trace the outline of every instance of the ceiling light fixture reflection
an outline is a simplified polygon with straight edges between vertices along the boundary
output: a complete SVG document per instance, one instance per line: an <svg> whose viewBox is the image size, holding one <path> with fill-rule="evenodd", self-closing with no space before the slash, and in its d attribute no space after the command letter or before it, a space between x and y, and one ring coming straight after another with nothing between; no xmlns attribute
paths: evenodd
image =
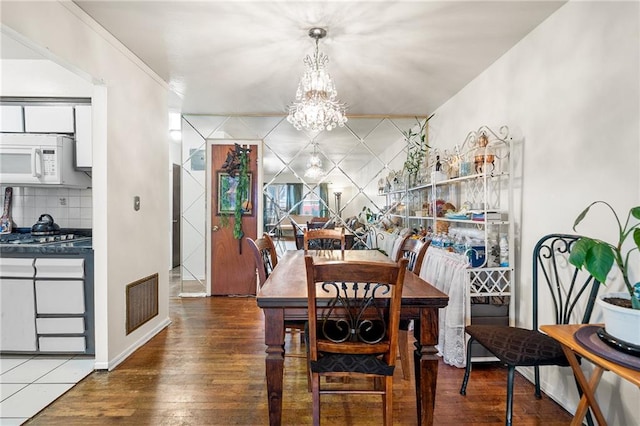
<svg viewBox="0 0 640 426"><path fill-rule="evenodd" d="M317 143L313 141L313 152L308 161L306 165L306 170L304 176L308 178L315 179L319 179L325 175L325 172L322 166L322 162L318 154L317 149Z"/></svg>
<svg viewBox="0 0 640 426"><path fill-rule="evenodd" d="M307 55L304 60L306 71L300 80L296 94L296 101L289 108L287 120L298 130L306 130L314 132L319 132L323 130L331 130L338 126L343 127L347 120L345 113L347 105L337 100L337 92L333 80L325 68L328 61L328 56L318 50L319 39L324 38L327 34L324 28L311 28L308 34L316 43L314 56Z"/></svg>

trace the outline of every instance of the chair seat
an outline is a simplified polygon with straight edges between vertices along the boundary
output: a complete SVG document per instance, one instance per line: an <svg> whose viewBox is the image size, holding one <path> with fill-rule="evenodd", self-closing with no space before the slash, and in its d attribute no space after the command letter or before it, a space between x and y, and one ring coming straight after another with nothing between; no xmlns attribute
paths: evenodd
<svg viewBox="0 0 640 426"><path fill-rule="evenodd" d="M470 325L464 329L470 336L496 356L499 360L509 365L525 366L544 365L552 365L569 366L568 362L559 343L548 336L538 331L514 327L485 325Z"/></svg>
<svg viewBox="0 0 640 426"><path fill-rule="evenodd" d="M352 372L367 374L372 374L388 376L393 376L394 366L391 366L382 361L378 356L372 355L338 354L328 353L321 353L318 360L310 362L311 371L321 373Z"/></svg>

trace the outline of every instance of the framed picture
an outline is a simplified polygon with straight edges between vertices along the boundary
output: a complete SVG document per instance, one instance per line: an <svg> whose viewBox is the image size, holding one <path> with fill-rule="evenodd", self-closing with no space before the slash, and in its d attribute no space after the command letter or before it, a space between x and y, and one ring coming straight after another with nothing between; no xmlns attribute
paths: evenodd
<svg viewBox="0 0 640 426"><path fill-rule="evenodd" d="M227 214L232 215L235 213L236 201L236 191L239 181L239 177L232 177L227 172L221 171L217 171L217 178L218 197L217 204L217 215ZM243 208L243 215L253 215L252 196L252 173L248 172L248 190L245 198L242 202Z"/></svg>

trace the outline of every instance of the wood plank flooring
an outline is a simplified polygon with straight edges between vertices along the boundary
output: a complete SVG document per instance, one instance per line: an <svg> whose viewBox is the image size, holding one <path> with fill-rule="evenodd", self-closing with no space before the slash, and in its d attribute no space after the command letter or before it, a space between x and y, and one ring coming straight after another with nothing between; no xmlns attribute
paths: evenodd
<svg viewBox="0 0 640 426"><path fill-rule="evenodd" d="M31 425L103 425L107 424L164 425L268 425L266 386L264 374L264 317L253 298L197 298L171 299L171 325L111 372L94 372L27 423ZM506 369L495 364L474 366L465 397L458 393L464 370L440 363L434 425L504 425ZM324 425L373 425L383 423L380 397L332 395L323 397L322 412ZM514 425L568 425L572 416L545 395L541 400L534 399L533 385L516 373L514 404ZM311 396L307 391L304 358L286 357L285 362L283 425L311 425ZM394 419L396 425L416 425L415 402L413 381L402 380L402 370L397 366L394 387ZM287 335L286 351L302 353L303 349L298 335Z"/></svg>

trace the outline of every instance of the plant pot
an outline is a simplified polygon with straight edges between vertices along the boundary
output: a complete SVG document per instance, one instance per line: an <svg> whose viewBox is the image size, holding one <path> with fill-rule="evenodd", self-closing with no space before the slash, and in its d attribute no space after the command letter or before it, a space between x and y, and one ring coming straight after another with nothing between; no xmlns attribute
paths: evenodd
<svg viewBox="0 0 640 426"><path fill-rule="evenodd" d="M629 293L608 293L598 296L596 302L601 308L603 312L606 333L626 343L640 347L640 310L622 307L611 304L602 300L611 297L616 297L630 299Z"/></svg>

